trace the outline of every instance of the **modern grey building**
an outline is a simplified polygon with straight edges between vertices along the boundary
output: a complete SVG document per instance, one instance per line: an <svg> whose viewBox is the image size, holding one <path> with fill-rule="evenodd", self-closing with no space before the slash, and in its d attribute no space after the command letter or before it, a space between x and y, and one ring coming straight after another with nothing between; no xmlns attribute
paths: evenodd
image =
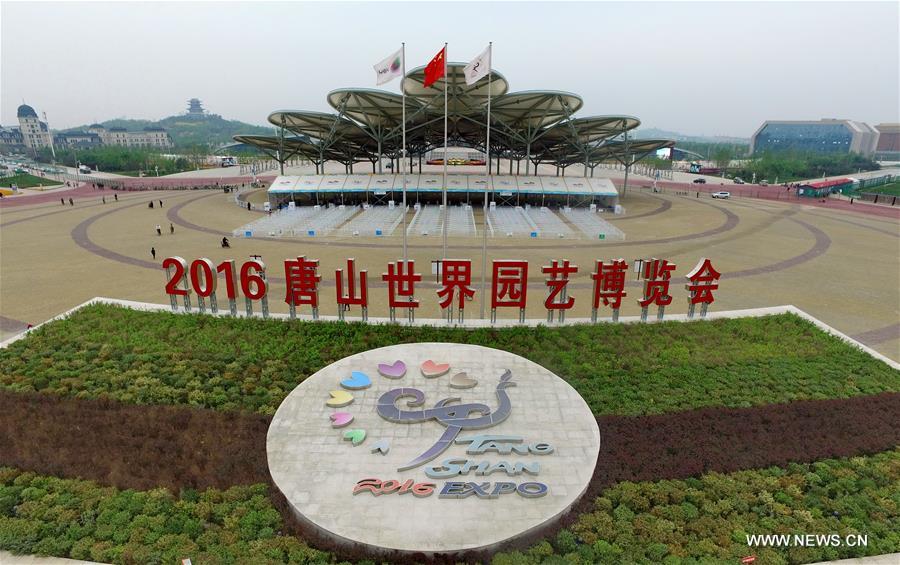
<svg viewBox="0 0 900 565"><path fill-rule="evenodd" d="M876 158L881 160L900 161L900 123L883 123L873 126L879 133L878 142L876 148Z"/></svg>
<svg viewBox="0 0 900 565"><path fill-rule="evenodd" d="M752 154L767 152L830 153L854 153L870 156L874 153L878 138L878 132L866 123L849 120L824 119L817 121L789 121L771 120L764 122L751 138L750 150Z"/></svg>

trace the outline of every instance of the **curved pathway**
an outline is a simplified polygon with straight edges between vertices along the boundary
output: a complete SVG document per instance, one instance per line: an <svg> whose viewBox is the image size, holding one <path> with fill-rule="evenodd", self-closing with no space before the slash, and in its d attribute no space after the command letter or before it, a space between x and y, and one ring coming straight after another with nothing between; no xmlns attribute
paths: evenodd
<svg viewBox="0 0 900 565"><path fill-rule="evenodd" d="M652 197L662 201L661 205L655 209L650 211L630 216L627 215L610 218L610 221L623 221L652 216L663 213L671 209L673 202L670 200L654 196Z"/></svg>
<svg viewBox="0 0 900 565"><path fill-rule="evenodd" d="M114 207L120 202L125 202L133 200L137 197L141 196L145 196L150 193L146 193L141 195L127 196L123 196L117 201L111 198L106 201L105 205L102 201L98 201L85 205L80 205L71 206L66 203L66 206L58 205L53 211L34 215L23 218L12 220L4 223L0 223L0 228L34 220L38 220L50 216L72 212L88 208L103 207ZM157 193L152 193L154 195L149 199L142 199L142 203L151 200L156 201ZM7 212L8 213L25 212L34 211L34 209L18 210Z"/></svg>
<svg viewBox="0 0 900 565"><path fill-rule="evenodd" d="M60 198L65 198L66 202L71 198L75 199L80 197L89 196L98 196L105 193L112 195L102 190L93 188L88 184L83 183L77 187L63 191L58 190L48 193L31 194L19 196L12 198L6 198L0 199L0 209L11 208L21 206L40 204L51 202L58 202Z"/></svg>
<svg viewBox="0 0 900 565"><path fill-rule="evenodd" d="M723 274L723 278L731 279L771 273L790 268L814 259L827 251L831 244L831 239L820 229L804 221L789 217L785 212L765 211L776 216L771 223L783 219L787 219L800 225L813 235L814 241L813 245L803 253L778 262L731 273ZM116 212L143 204L139 202L95 215L79 223L71 232L71 237L76 244L89 252L107 259L130 265L156 270L160 269L160 264L121 254L106 248L92 241L88 234L88 228L95 222ZM694 234L634 242L624 242L612 245L616 246L679 242L706 238L724 233L734 228L739 222L739 218L734 212L710 203L702 203L725 213L726 221L718 227ZM212 195L208 194L192 198L168 208L167 215L169 220L183 227L211 234L228 236L230 234L195 224L181 218L179 212L185 206ZM573 282L568 285L574 289L592 288L592 282ZM341 245L351 247L361 247L351 242L346 244L322 242L307 242L319 245ZM366 244L366 247L381 248L395 248L397 243L388 244ZM546 287L542 280L528 283L530 288L540 289ZM370 281L370 288L380 288L386 286L381 280ZM540 246L510 246L503 249L534 249ZM279 277L269 276L268 281L281 284L286 280ZM334 281L329 279L322 282L321 286L330 287L334 286ZM629 281L626 286L637 287L641 285L641 281ZM423 281L422 286L426 288L438 287L436 283L430 283ZM292 240L274 239L269 241L297 244ZM421 249L440 246L409 246ZM464 247L480 249L477 245ZM672 280L682 281L683 277ZM596 245L585 246L580 247L596 247Z"/></svg>

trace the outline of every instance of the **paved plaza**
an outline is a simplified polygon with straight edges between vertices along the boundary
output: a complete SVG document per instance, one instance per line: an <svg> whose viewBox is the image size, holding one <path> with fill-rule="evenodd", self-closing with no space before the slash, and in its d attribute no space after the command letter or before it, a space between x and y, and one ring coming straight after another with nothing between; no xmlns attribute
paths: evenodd
<svg viewBox="0 0 900 565"><path fill-rule="evenodd" d="M897 322L900 281L899 224L894 209L886 216L858 213L850 208L834 209L820 203L742 198L717 200L667 187L657 194L645 186L646 179L631 186L621 199L626 215L605 217L628 236L624 242L490 240L489 259L526 259L531 263L528 317L544 319L543 299L546 291L538 267L564 257L580 266L569 287L576 300L571 316L588 317L593 263L598 259L663 257L678 264L677 275L683 275L706 255L724 275L714 308L724 310L792 304L897 361L900 357L900 326ZM115 202L111 191L81 188L71 191L76 205L60 205L61 193L0 208L0 337L7 338L29 324L37 324L97 295L166 304L162 259L177 254L188 260L206 256L216 262L231 258L240 261L259 254L269 265L271 311L286 313L283 260L301 255L320 260L322 314L335 315L334 272L349 256L370 273L370 316L385 316L387 292L380 278L388 263L401 257L401 237L369 238L244 239L231 237L231 231L261 215L235 204L234 195L216 190L121 192ZM441 258L441 238L410 237L409 251L424 279L418 291L420 318L440 318L430 261ZM472 259L476 289L480 290L481 239L477 238L450 238L448 257ZM630 281L622 315L638 315L639 282ZM683 288L672 288L675 300L667 312L683 313L688 309ZM479 296L467 308L467 317L479 316ZM248 195L251 202L261 203L266 194L262 189ZM233 248L222 249L219 242L227 234ZM476 207L475 220L479 230L484 218ZM500 310L499 317L515 317L516 312ZM353 320L360 315L355 309L347 315Z"/></svg>

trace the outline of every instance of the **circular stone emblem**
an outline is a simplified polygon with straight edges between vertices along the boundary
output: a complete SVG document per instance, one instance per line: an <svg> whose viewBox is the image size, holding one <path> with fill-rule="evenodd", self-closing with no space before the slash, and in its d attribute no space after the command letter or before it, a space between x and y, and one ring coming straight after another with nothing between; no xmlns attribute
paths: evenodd
<svg viewBox="0 0 900 565"><path fill-rule="evenodd" d="M600 437L596 421L584 400L569 384L537 364L504 351L463 344L425 343L390 346L346 357L315 373L292 391L277 410L267 433L267 454L271 476L299 518L336 543L365 543L374 551L397 550L432 554L489 548L554 522L582 496L591 480L599 451Z"/></svg>

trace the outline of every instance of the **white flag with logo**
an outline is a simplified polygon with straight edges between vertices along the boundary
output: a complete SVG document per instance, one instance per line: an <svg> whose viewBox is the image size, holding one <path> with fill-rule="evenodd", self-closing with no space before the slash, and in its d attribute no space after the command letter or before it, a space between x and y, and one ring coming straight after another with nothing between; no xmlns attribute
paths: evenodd
<svg viewBox="0 0 900 565"><path fill-rule="evenodd" d="M464 67L464 73L467 86L471 85L489 74L491 65L490 56L490 47L489 47Z"/></svg>
<svg viewBox="0 0 900 565"><path fill-rule="evenodd" d="M386 83L403 74L403 50L401 49L392 54L377 64L373 67L376 73L377 79L377 85L381 85Z"/></svg>

